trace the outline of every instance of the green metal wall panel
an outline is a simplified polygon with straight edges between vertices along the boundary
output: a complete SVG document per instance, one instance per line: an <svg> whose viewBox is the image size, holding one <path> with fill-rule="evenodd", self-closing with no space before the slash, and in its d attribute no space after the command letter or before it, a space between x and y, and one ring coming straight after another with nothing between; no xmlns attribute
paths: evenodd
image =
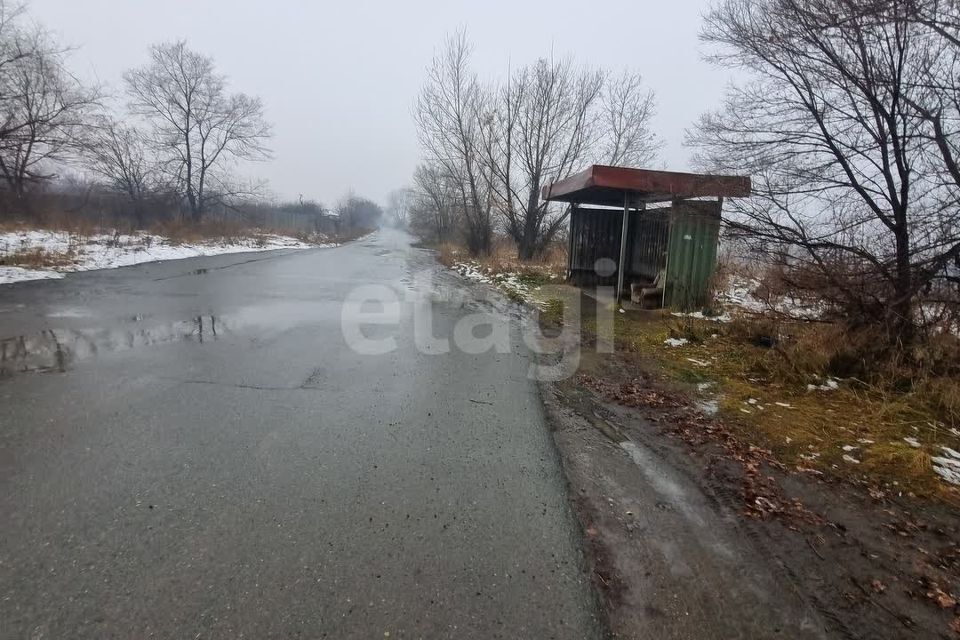
<svg viewBox="0 0 960 640"><path fill-rule="evenodd" d="M666 306L685 311L700 309L709 303L708 297L710 282L715 270L720 222L720 202L683 202L672 209L667 254L667 272L664 301Z"/></svg>

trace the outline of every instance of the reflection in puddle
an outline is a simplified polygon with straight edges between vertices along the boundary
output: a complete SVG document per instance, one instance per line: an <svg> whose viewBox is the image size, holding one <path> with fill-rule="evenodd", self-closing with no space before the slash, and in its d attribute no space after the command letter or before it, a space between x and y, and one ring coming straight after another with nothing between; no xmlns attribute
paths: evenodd
<svg viewBox="0 0 960 640"><path fill-rule="evenodd" d="M0 378L24 372L64 372L74 363L97 354L186 341L202 343L250 329L256 329L260 338L298 327L324 321L339 322L340 312L339 301L332 299L324 302L288 302L242 307L223 315L202 315L169 324L149 322L150 316L138 314L124 317L123 324L99 329L66 329L46 330L40 333L0 339Z"/></svg>
<svg viewBox="0 0 960 640"><path fill-rule="evenodd" d="M64 372L74 362L104 352L118 351L185 340L195 340L201 343L215 338L226 329L221 319L212 316L198 316L190 320L177 322L171 325L134 329L119 327L108 329L80 330L45 330L38 334L0 339L0 378L24 372ZM143 318L137 315L135 322Z"/></svg>
<svg viewBox="0 0 960 640"><path fill-rule="evenodd" d="M91 316L91 313L85 309L77 307L71 307L67 308L62 308L47 314L47 317L52 318L83 318Z"/></svg>

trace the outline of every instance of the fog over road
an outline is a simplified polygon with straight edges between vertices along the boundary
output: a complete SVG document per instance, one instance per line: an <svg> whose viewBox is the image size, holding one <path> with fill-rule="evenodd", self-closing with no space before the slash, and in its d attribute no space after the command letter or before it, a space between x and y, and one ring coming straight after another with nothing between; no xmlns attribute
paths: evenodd
<svg viewBox="0 0 960 640"><path fill-rule="evenodd" d="M510 352L424 354L414 341L414 298L429 299L434 335L450 336L457 321L477 308L429 294L438 281L460 287L402 232L385 230L341 248L201 258L72 275L64 279L0 287L0 333L6 374L0 383L0 638L203 638L328 637L587 638L599 636L594 599L583 571L575 523L534 382L528 379L529 355L513 329ZM387 285L401 298L399 324L364 327L365 336L395 336L397 349L383 355L364 355L349 347L341 331L342 302L361 285ZM432 285L416 275L433 274Z"/></svg>

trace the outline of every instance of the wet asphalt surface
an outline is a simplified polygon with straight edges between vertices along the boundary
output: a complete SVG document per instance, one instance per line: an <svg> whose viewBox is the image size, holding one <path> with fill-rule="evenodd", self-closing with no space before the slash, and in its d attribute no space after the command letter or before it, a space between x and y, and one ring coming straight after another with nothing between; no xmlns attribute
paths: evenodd
<svg viewBox="0 0 960 640"><path fill-rule="evenodd" d="M434 336L452 335L458 319L485 306L435 293L439 285L455 291L461 286L399 232L385 230L345 247L200 258L73 275L61 280L0 286L0 633L1 638L449 638L597 638L595 601L583 571L577 531L534 382L527 377L530 357L513 330L508 353L427 353L417 347L412 318L428 309ZM400 296L398 325L364 325L364 336L396 339L394 351L366 356L349 347L341 329L342 302L362 285L386 285Z"/></svg>

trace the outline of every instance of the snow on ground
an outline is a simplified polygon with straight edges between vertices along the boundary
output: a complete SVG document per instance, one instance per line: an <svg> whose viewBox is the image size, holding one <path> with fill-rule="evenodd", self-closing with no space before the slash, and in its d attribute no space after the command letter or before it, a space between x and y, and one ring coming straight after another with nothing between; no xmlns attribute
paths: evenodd
<svg viewBox="0 0 960 640"><path fill-rule="evenodd" d="M707 315L700 311L694 312L673 312L672 315L679 317L685 317L716 322L725 323L731 322L733 319L731 315L727 312L717 315Z"/></svg>
<svg viewBox="0 0 960 640"><path fill-rule="evenodd" d="M762 313L770 310L795 319L818 319L825 310L823 302L798 299L787 295L768 301L758 297L755 293L761 286L761 281L755 278L730 277L726 290L719 293L718 301L728 308L738 309L751 313ZM729 321L729 314L723 314L712 319L722 322Z"/></svg>
<svg viewBox="0 0 960 640"><path fill-rule="evenodd" d="M933 465L933 471L947 482L956 485L960 485L960 453L953 449L944 446L940 448L947 454L944 456L934 456L931 458Z"/></svg>
<svg viewBox="0 0 960 640"><path fill-rule="evenodd" d="M807 391L833 391L839 389L839 380L829 377L821 384L807 384Z"/></svg>
<svg viewBox="0 0 960 640"><path fill-rule="evenodd" d="M61 231L35 230L20 230L0 233L0 262L10 261L15 254L27 252L40 252L47 257L46 262L57 262L56 266L35 268L13 265L0 265L0 284L39 279L60 278L70 272L114 268L148 262L232 253L284 249L303 249L329 245L307 243L288 236L265 234L226 242L212 240L207 242L174 244L162 236L143 233L116 235L105 234L84 236Z"/></svg>
<svg viewBox="0 0 960 640"><path fill-rule="evenodd" d="M64 273L45 269L30 269L14 266L4 266L0 265L0 285L14 282L41 279L55 279L64 277Z"/></svg>
<svg viewBox="0 0 960 640"><path fill-rule="evenodd" d="M452 266L453 270L469 280L490 284L497 286L516 299L534 303L530 296L531 287L522 281L522 274L511 272L494 273L491 268L482 266L475 262L457 262Z"/></svg>
<svg viewBox="0 0 960 640"><path fill-rule="evenodd" d="M472 281L486 283L492 283L492 274L490 269L485 269L478 264L471 262L456 262L452 268L462 276Z"/></svg>

